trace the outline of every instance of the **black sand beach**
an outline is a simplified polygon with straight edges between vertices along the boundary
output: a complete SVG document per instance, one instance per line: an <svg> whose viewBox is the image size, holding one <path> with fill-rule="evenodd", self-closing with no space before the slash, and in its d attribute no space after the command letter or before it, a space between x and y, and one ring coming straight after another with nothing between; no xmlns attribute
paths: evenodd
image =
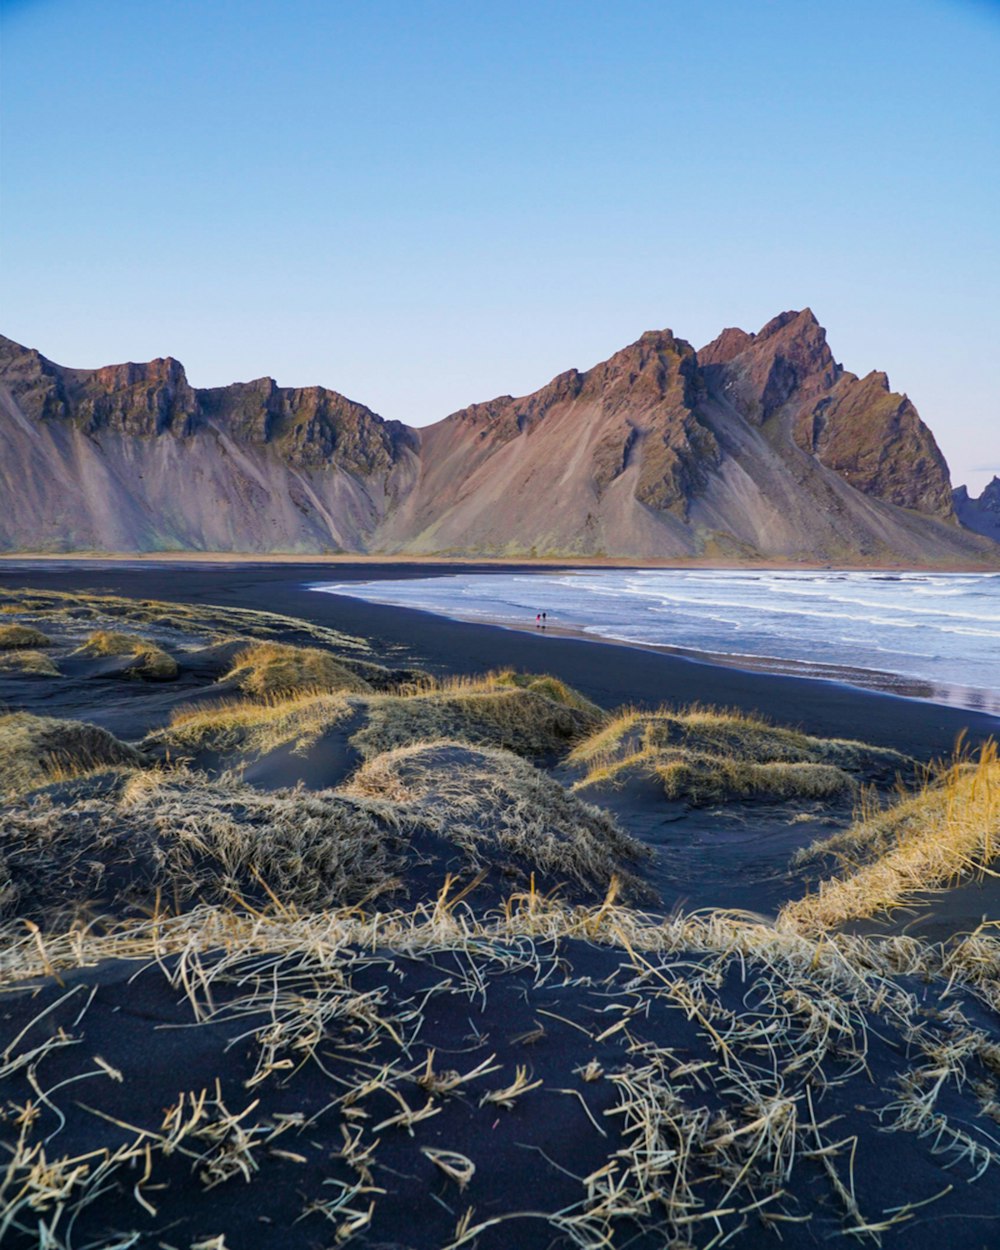
<svg viewBox="0 0 1000 1250"><path fill-rule="evenodd" d="M1000 719L982 713L865 691L833 682L780 676L703 663L639 648L461 622L419 611L374 604L309 589L310 584L442 575L455 572L459 566L399 563L327 564L183 564L68 561L24 563L0 560L0 586L30 585L56 590L89 590L198 604L208 603L284 613L368 637L375 646L435 670L471 674L509 666L529 671L552 672L602 706L705 703L751 710L817 735L857 737L925 759L948 755L963 729L973 743L998 732ZM462 573L489 573L491 566L462 564ZM539 566L504 566L504 571L539 571Z"/></svg>
<svg viewBox="0 0 1000 1250"><path fill-rule="evenodd" d="M228 1250L357 1246L369 1250L699 1250L851 1244L986 1250L1000 1244L1000 952L982 913L998 916L996 878L982 877L856 924L819 924L807 909L835 856L797 863L796 852L852 831L858 807L886 808L963 734L970 754L997 732L995 718L833 683L735 670L644 649L467 623L307 589L312 582L429 575L428 565L165 564L0 562L2 610L50 633L33 666L0 668L6 801L0 816L0 1188L0 1244L26 1250ZM247 645L310 664L303 706L239 682ZM765 716L698 719L693 703ZM962 763L952 793L965 794L973 765ZM908 925L941 946L897 938ZM222 720L201 737L199 714Z"/></svg>

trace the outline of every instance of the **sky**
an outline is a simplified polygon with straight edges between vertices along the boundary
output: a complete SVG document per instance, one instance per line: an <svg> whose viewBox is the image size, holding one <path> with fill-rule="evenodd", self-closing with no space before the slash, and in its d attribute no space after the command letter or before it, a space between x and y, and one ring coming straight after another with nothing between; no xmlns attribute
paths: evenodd
<svg viewBox="0 0 1000 1250"><path fill-rule="evenodd" d="M324 384L408 424L424 425L474 401L532 391L566 368L592 366L649 329L669 327L698 348L729 324L756 330L780 310L812 306L838 360L858 374L881 368L917 405L948 458L954 480L978 492L1000 467L1000 325L1000 3L966 0L453 0L0 0L0 331L76 368L173 354L197 387L272 375L283 385Z"/></svg>

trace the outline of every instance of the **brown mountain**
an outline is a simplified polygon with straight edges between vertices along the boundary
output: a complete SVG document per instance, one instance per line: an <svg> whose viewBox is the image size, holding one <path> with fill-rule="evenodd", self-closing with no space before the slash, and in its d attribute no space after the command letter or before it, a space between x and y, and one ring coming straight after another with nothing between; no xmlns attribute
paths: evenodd
<svg viewBox="0 0 1000 1250"><path fill-rule="evenodd" d="M66 369L8 340L0 338L0 492L11 504L0 510L0 548L11 550L201 550L565 556L783 558L817 561L903 560L914 564L996 559L997 545L963 528L954 514L947 464L908 398L890 392L884 373L858 379L836 363L812 312L782 313L755 335L731 328L698 353L668 330L651 332L589 371L570 370L524 399L506 396L462 410L421 431L388 421L331 390L279 388L270 378L208 390L191 388L179 363L171 359L92 370Z"/></svg>

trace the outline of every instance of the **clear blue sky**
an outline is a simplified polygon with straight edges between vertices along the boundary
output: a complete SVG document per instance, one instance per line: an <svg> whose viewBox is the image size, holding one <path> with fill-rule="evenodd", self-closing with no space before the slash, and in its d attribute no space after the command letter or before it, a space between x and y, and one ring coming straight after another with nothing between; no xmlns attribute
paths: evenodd
<svg viewBox="0 0 1000 1250"><path fill-rule="evenodd" d="M882 367L915 401L948 455L955 481L981 486L1000 465L1000 316L1000 6L979 0L603 0L169 0L2 0L2 331L65 364L84 366L174 354L199 386L270 374L286 385L324 383L410 424L425 424L477 399L532 390L569 366L588 367L650 328L669 326L698 347L728 324L755 330L779 310L810 305L828 330L835 356L856 373Z"/></svg>

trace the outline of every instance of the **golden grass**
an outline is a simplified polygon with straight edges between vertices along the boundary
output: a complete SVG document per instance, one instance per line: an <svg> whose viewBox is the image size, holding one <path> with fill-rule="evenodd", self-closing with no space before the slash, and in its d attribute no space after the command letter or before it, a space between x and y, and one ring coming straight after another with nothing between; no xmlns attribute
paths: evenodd
<svg viewBox="0 0 1000 1250"><path fill-rule="evenodd" d="M829 765L801 762L757 762L693 752L665 752L653 757L648 768L662 781L666 798L686 798L695 804L720 800L728 796L741 797L768 796L778 799L816 799L832 797L852 788L851 778L842 770Z"/></svg>
<svg viewBox="0 0 1000 1250"><path fill-rule="evenodd" d="M668 797L700 802L767 794L779 798L822 798L847 790L854 784L847 771L870 761L881 769L905 767L911 762L901 754L848 740L816 738L785 727L773 726L761 718L738 710L694 706L677 711L662 709L652 714L628 707L571 751L566 762L583 770L573 788L622 783L628 776L644 775L660 779Z"/></svg>
<svg viewBox="0 0 1000 1250"><path fill-rule="evenodd" d="M779 916L782 926L818 933L854 919L873 916L904 904L919 893L944 888L966 877L989 872L1000 851L1000 761L995 740L982 745L976 760L958 759L930 775L918 793L905 796L884 811L868 810L850 829L809 847L809 855L838 854L845 866L845 875L821 882L818 892L786 905Z"/></svg>
<svg viewBox="0 0 1000 1250"><path fill-rule="evenodd" d="M51 639L39 630L32 627L17 623L0 625L0 650L35 649L51 645Z"/></svg>
<svg viewBox="0 0 1000 1250"><path fill-rule="evenodd" d="M571 908L529 890L478 919L444 890L437 900L410 911L372 912L357 907L306 914L285 905L270 913L205 906L187 914L45 936L10 928L0 949L7 983L128 958L191 1009L191 1028L237 1029L250 1066L245 1109L225 1105L218 1082L164 1104L162 1124L138 1128L116 1120L115 1148L87 1167L22 1115L0 1184L5 1232L36 1232L40 1218L66 1224L110 1183L158 1205L171 1201L163 1179L168 1156L188 1160L206 1189L235 1176L252 1182L271 1141L289 1125L253 1113L262 1090L285 1087L309 1064L325 1117L342 1131L330 1164L333 1193L303 1194L304 1214L326 1214L344 1242L376 1218L385 1168L406 1148L411 1172L425 1159L437 1180L471 1191L446 1247L472 1246L485 1231L509 1224L506 1244L516 1244L523 1220L543 1221L551 1237L584 1250L600 1250L640 1236L662 1245L718 1246L751 1227L819 1217L815 1233L873 1242L1000 1161L972 1083L997 1068L997 1046L961 1014L979 984L964 978L968 952L941 953L912 942L809 938L719 912L653 921L608 899L596 908ZM577 1020L544 1010L546 1028L563 1028L567 1070L560 1087L545 1081L547 1097L571 1094L591 1120L596 1167L578 1180L577 1197L549 1210L544 1187L526 1169L521 1188L480 1216L474 1210L478 1153L460 1153L436 1129L449 1098L486 1125L514 1105L528 1143L546 1104L537 1093L540 1078L496 1041L514 977L518 995L581 995ZM858 1193L853 1174L873 1152L892 1148L892 1133L906 1133L923 1170L949 1165L948 1188ZM49 1040L9 1047L0 1057L0 1075L13 1083L27 1070L51 1107L80 1092L45 1082L48 1051L63 1059L76 1038L53 1028ZM436 1024L439 998L449 1021L457 995L463 1016L480 1006L492 1032L481 1056L460 1055L456 1072L435 1069L435 1046L453 1055L455 1039ZM1000 972L1000 943L979 936L976 965ZM926 1009L898 977L935 977ZM614 956L600 977L591 981L589 955L603 949ZM300 1114L300 1150L323 1129ZM696 1045L673 1049L686 1020L695 1032ZM845 1119L822 1100L830 1090L841 1108L864 1101ZM427 973L420 993L408 979L415 967ZM122 1016L141 1041L142 1022ZM948 1019L934 1007L948 995ZM599 1047L605 1063L584 1062Z"/></svg>
<svg viewBox="0 0 1000 1250"><path fill-rule="evenodd" d="M563 754L572 744L596 729L605 714L557 680L545 677L514 680L512 674L492 674L481 678L452 680L403 696L377 696L366 701L368 723L350 740L366 758L407 745L441 739L460 739L471 744L498 747L523 755L539 757Z"/></svg>
<svg viewBox="0 0 1000 1250"><path fill-rule="evenodd" d="M0 654L0 671L11 671L49 677L57 677L61 675L59 669L49 656L40 651L32 650L15 650Z"/></svg>
<svg viewBox="0 0 1000 1250"><path fill-rule="evenodd" d="M135 661L128 669L129 675L148 681L168 681L176 677L179 670L176 660L156 644L135 635L117 631L95 630L77 649L77 653L95 657L133 656Z"/></svg>
<svg viewBox="0 0 1000 1250"><path fill-rule="evenodd" d="M340 793L391 803L465 852L473 869L511 865L521 872L538 871L560 882L572 882L603 893L616 877L634 897L644 891L629 868L649 855L644 846L624 832L610 814L579 799L542 771L508 751L472 746L465 742L443 740L401 747L367 760Z"/></svg>
<svg viewBox="0 0 1000 1250"><path fill-rule="evenodd" d="M358 693L371 691L369 683L338 661L327 651L272 642L252 644L237 654L226 679L234 681L247 695L255 698L278 699L302 694L340 691Z"/></svg>
<svg viewBox="0 0 1000 1250"><path fill-rule="evenodd" d="M135 654L137 648L149 645L135 635L117 631L97 630L92 632L77 650L81 654L98 657Z"/></svg>
<svg viewBox="0 0 1000 1250"><path fill-rule="evenodd" d="M262 754L290 743L297 752L307 749L327 730L350 716L353 706L344 694L302 691L294 697L271 699L232 699L181 707L172 714L169 726L150 735L148 741L184 749L230 751L240 749L256 754Z"/></svg>
<svg viewBox="0 0 1000 1250"><path fill-rule="evenodd" d="M83 620L107 623L108 629L117 621L174 630L212 640L234 635L267 638L295 633L308 636L320 645L343 649L352 653L364 654L371 650L367 641L331 628L278 613L213 605L194 605L148 599L137 600L115 595L22 588L0 588L0 610L43 612L56 623L74 625Z"/></svg>
<svg viewBox="0 0 1000 1250"><path fill-rule="evenodd" d="M135 750L99 727L81 722L36 716L23 712L0 715L0 791L10 796L58 781L70 779L108 768L140 765L142 759Z"/></svg>

